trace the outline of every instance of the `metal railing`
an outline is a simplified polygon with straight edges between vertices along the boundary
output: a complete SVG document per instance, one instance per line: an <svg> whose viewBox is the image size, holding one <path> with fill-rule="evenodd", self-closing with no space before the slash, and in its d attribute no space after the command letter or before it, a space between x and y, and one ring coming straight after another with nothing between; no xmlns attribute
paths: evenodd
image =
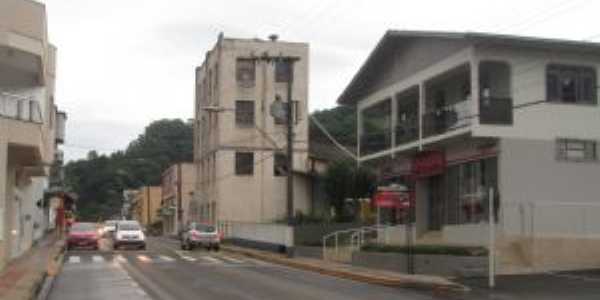
<svg viewBox="0 0 600 300"><path fill-rule="evenodd" d="M423 115L423 133L425 137L441 134L468 126L472 123L471 119L473 118L470 106L473 103L469 100L465 100L428 112Z"/></svg>
<svg viewBox="0 0 600 300"><path fill-rule="evenodd" d="M341 261L345 260L341 249L344 249L351 257L351 252L358 251L368 242L374 239L378 239L381 234L385 234L385 229L391 226L389 225L374 225L372 226L368 226L344 230L336 231L324 236L322 242L322 256L324 260L332 260ZM328 249L328 241L330 244L333 239L332 251ZM328 254L333 251L333 256Z"/></svg>
<svg viewBox="0 0 600 300"><path fill-rule="evenodd" d="M0 117L41 124L43 121L42 115L40 107L40 103L31 97L26 97L5 92L0 92Z"/></svg>

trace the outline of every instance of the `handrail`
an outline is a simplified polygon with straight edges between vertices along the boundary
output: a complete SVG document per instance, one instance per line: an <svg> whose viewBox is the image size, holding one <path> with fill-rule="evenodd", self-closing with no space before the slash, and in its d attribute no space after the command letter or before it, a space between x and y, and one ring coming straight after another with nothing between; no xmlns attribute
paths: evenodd
<svg viewBox="0 0 600 300"><path fill-rule="evenodd" d="M364 236L366 232L372 232L374 231L379 232L379 230L384 229L391 226L389 225L374 225L370 226L364 226L362 227L343 230L336 231L323 236L322 241L322 255L324 260L328 260L327 249L327 242L330 238L334 238L334 251L337 257L339 254L339 249L340 235L350 233L350 247L353 251L357 251L361 248L364 243Z"/></svg>

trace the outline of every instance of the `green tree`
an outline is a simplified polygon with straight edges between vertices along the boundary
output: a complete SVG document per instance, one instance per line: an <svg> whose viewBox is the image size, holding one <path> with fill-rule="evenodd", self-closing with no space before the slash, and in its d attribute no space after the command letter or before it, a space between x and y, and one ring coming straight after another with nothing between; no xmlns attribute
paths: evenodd
<svg viewBox="0 0 600 300"><path fill-rule="evenodd" d="M329 199L330 205L334 208L337 221L348 221L355 217L348 214L346 199L350 198L355 199L367 197L372 193L375 185L375 176L365 168L356 168L351 161L333 161L328 167L323 179L325 191Z"/></svg>
<svg viewBox="0 0 600 300"><path fill-rule="evenodd" d="M94 221L100 218L105 219L110 218L119 213L123 189L136 188L145 185L156 185L160 183L161 173L170 165L174 163L191 161L193 156L193 126L178 119L169 120L165 119L153 122L147 126L142 134L128 145L127 149L123 151L117 151L109 155L100 155L95 151L90 151L85 159L70 162L65 166L66 180L68 187L79 195L78 214L80 219Z"/></svg>

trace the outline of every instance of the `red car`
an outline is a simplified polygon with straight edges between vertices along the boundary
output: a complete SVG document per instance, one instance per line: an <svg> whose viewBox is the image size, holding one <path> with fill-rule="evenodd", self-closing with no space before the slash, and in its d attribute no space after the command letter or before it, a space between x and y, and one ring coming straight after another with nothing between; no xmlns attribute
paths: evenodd
<svg viewBox="0 0 600 300"><path fill-rule="evenodd" d="M98 250L99 246L99 239L100 237L95 223L88 223L78 222L73 224L70 228L67 239L67 249L70 250L76 248L90 248L94 250Z"/></svg>

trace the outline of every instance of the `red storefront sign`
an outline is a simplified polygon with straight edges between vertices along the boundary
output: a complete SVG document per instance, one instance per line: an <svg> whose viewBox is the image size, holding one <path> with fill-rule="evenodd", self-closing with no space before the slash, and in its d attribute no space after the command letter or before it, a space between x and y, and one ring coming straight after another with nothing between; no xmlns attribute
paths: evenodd
<svg viewBox="0 0 600 300"><path fill-rule="evenodd" d="M388 191L380 191L375 194L374 199L374 203L375 207L386 208L398 208L402 209L410 206L410 195L404 192Z"/></svg>
<svg viewBox="0 0 600 300"><path fill-rule="evenodd" d="M438 175L443 173L445 169L447 164L445 154L440 151L426 151L418 154L414 159L412 163L412 175L416 178L420 178L433 176Z"/></svg>

